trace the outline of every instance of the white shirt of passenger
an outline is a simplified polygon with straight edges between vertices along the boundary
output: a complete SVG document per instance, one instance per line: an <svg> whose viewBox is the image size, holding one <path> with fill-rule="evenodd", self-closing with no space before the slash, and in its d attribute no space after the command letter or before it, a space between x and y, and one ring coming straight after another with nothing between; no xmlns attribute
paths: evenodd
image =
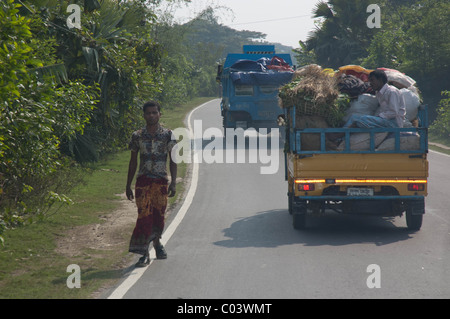
<svg viewBox="0 0 450 319"><path fill-rule="evenodd" d="M376 94L376 96L380 105L379 112L379 116L385 119L395 119L399 128L403 127L403 123L405 119L406 112L406 108L404 98L401 93L397 88L386 83Z"/></svg>

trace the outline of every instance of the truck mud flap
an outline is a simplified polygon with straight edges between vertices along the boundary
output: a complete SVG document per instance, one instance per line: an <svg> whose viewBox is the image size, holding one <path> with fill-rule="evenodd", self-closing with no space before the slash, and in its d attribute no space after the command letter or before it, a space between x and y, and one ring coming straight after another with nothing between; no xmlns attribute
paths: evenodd
<svg viewBox="0 0 450 319"><path fill-rule="evenodd" d="M407 211L412 215L423 215L425 212L425 204L424 199L420 199L418 200L410 200L406 202Z"/></svg>
<svg viewBox="0 0 450 319"><path fill-rule="evenodd" d="M386 216L401 215L402 211L399 207L400 203L393 200L379 200L375 201L371 200L353 200L349 201L343 201L343 212L347 214L356 214L371 215Z"/></svg>

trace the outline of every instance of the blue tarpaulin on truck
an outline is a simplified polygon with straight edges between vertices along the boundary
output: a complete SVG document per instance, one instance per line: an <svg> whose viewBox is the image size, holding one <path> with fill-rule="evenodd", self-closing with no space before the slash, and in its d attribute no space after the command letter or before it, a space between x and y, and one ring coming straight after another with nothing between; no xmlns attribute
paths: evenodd
<svg viewBox="0 0 450 319"><path fill-rule="evenodd" d="M232 65L230 69L240 71L246 72L250 71L261 72L265 72L266 68L263 63L261 63L258 61L242 59L243 60L239 60Z"/></svg>
<svg viewBox="0 0 450 319"><path fill-rule="evenodd" d="M282 85L291 81L294 72L286 72L268 71L266 72L231 72L230 76L235 85Z"/></svg>
<svg viewBox="0 0 450 319"><path fill-rule="evenodd" d="M235 85L272 85L276 84L281 85L291 81L293 74L293 70L273 70L269 68L271 65L271 59L263 58L256 61L250 60L240 60L233 64L230 69L232 70L230 76Z"/></svg>

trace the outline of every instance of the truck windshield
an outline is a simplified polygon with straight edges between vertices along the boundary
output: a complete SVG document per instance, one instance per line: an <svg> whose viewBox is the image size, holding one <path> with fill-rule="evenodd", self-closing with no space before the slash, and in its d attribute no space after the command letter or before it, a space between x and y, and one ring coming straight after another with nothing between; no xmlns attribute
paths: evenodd
<svg viewBox="0 0 450 319"><path fill-rule="evenodd" d="M245 85L236 85L235 88L235 95L238 96L252 96L253 94L253 86Z"/></svg>
<svg viewBox="0 0 450 319"><path fill-rule="evenodd" d="M277 91L278 89L278 87L274 86L260 86L260 89L261 93L266 94L271 94Z"/></svg>

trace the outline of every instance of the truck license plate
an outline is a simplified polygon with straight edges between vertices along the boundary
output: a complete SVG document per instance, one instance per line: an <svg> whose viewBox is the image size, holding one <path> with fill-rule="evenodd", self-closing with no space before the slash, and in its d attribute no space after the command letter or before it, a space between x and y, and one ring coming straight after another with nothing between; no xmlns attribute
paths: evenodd
<svg viewBox="0 0 450 319"><path fill-rule="evenodd" d="M374 194L374 190L371 188L348 188L347 191L347 195L350 196L373 196Z"/></svg>

